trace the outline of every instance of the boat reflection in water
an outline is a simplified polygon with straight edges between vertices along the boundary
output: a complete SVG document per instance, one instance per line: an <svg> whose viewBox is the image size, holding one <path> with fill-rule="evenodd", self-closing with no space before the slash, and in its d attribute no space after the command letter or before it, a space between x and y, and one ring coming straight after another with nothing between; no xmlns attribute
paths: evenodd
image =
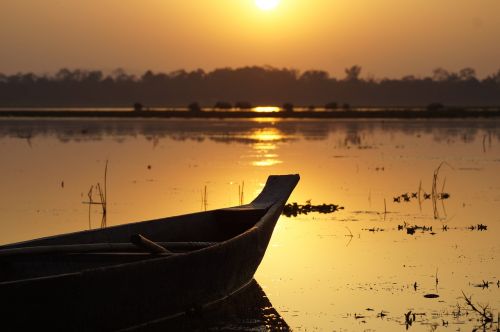
<svg viewBox="0 0 500 332"><path fill-rule="evenodd" d="M241 291L222 302L213 305L199 312L193 312L178 318L157 322L131 330L150 331L244 331L288 331L290 328L281 316L275 309L262 289L255 279Z"/></svg>

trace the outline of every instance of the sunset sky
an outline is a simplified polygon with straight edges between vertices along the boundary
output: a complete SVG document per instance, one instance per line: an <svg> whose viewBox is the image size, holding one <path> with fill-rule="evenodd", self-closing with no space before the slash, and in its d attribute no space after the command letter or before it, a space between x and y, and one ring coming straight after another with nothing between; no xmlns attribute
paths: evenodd
<svg viewBox="0 0 500 332"><path fill-rule="evenodd" d="M39 73L52 73L61 67L110 70L120 67L134 73L140 73L148 69L167 72L183 68L189 70L200 68L210 70L220 67L236 67L252 65L295 68L300 70L323 69L338 77L343 75L344 68L356 64L363 66L363 76L372 75L376 77L400 77L407 74L427 75L436 67L458 70L468 66L476 69L480 77L497 71L500 67L500 0L282 0L275 9L267 11L260 9L253 0L0 0L0 72L9 73L32 71Z"/></svg>

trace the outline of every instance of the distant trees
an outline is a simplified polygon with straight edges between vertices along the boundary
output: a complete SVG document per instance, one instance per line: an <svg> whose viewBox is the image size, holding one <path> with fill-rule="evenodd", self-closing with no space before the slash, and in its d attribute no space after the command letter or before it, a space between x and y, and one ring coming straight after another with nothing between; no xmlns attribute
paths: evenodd
<svg viewBox="0 0 500 332"><path fill-rule="evenodd" d="M433 102L426 106L427 111L432 112L434 112L445 109L444 108L444 105L441 103L437 102Z"/></svg>
<svg viewBox="0 0 500 332"><path fill-rule="evenodd" d="M223 101L219 101L215 103L214 108L217 109L230 109L232 108L232 104L228 102Z"/></svg>
<svg viewBox="0 0 500 332"><path fill-rule="evenodd" d="M235 108L242 109L250 109L254 106L249 102L244 101L240 101L235 103Z"/></svg>
<svg viewBox="0 0 500 332"><path fill-rule="evenodd" d="M338 108L338 104L335 102L328 102L330 103L326 103L324 107L325 109L334 110Z"/></svg>
<svg viewBox="0 0 500 332"><path fill-rule="evenodd" d="M328 80L330 78L328 73L325 71L314 70L310 70L305 72L300 76L300 80L307 82L324 82Z"/></svg>
<svg viewBox="0 0 500 332"><path fill-rule="evenodd" d="M188 110L192 112L201 112L202 109L198 102L193 102L188 105Z"/></svg>
<svg viewBox="0 0 500 332"><path fill-rule="evenodd" d="M358 81L361 73L362 68L359 66L355 65L353 66L345 69L345 73L346 75L345 80L348 81Z"/></svg>
<svg viewBox="0 0 500 332"><path fill-rule="evenodd" d="M427 77L405 76L400 79L378 79L361 77L362 67L357 64L345 69L345 77L338 79L321 70L310 70L300 73L294 69L266 67L219 68L209 72L198 69L192 71L180 70L168 73L156 72L149 70L137 76L120 69L107 73L98 70L62 69L51 75L39 75L32 73L0 74L0 107L129 107L138 101L150 107L184 107L194 100L198 101L197 105L206 107L247 109L255 105L288 105L287 110L293 110L294 106L323 105L328 109L364 106L426 106L437 101L445 105L456 106L500 106L500 69L483 79L479 79L474 69L467 67L455 72L438 67ZM192 105L188 108L193 111L199 109Z"/></svg>
<svg viewBox="0 0 500 332"><path fill-rule="evenodd" d="M284 111L289 112L293 112L294 110L294 105L291 103L284 103L282 107Z"/></svg>
<svg viewBox="0 0 500 332"><path fill-rule="evenodd" d="M141 103L137 102L133 104L133 107L134 111L139 112L143 110L143 105Z"/></svg>
<svg viewBox="0 0 500 332"><path fill-rule="evenodd" d="M472 68L466 67L468 68L461 69L458 74L458 76L459 80L464 81L475 81L477 80L476 75L476 71Z"/></svg>
<svg viewBox="0 0 500 332"><path fill-rule="evenodd" d="M433 71L433 75L432 77L433 81L440 82L446 82L469 81L477 81L476 72L473 68L467 67L462 69L457 73L450 72L442 68L437 68Z"/></svg>

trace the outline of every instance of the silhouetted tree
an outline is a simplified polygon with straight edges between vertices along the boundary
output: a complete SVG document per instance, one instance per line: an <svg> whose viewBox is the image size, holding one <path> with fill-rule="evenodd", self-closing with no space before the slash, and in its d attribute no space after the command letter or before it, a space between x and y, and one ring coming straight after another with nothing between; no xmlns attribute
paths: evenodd
<svg viewBox="0 0 500 332"><path fill-rule="evenodd" d="M214 108L219 109L231 109L232 107L231 103L223 101L219 101L215 103Z"/></svg>
<svg viewBox="0 0 500 332"><path fill-rule="evenodd" d="M250 102L240 101L241 102L236 102L235 104L235 108L244 109L251 109L253 107L251 103Z"/></svg>
<svg viewBox="0 0 500 332"><path fill-rule="evenodd" d="M125 70L121 68L116 68L118 69L113 70L110 76L115 82L128 82L135 81L135 76L133 75L128 74Z"/></svg>
<svg viewBox="0 0 500 332"><path fill-rule="evenodd" d="M141 103L137 102L133 104L133 107L134 111L139 112L143 110L143 105Z"/></svg>
<svg viewBox="0 0 500 332"><path fill-rule="evenodd" d="M329 79L329 74L325 71L312 70L304 72L301 76L300 80L308 82L323 82Z"/></svg>
<svg viewBox="0 0 500 332"><path fill-rule="evenodd" d="M426 106L427 111L432 112L433 112L445 109L444 108L444 105L441 103L437 102L433 102Z"/></svg>
<svg viewBox="0 0 500 332"><path fill-rule="evenodd" d="M330 109L331 110L336 109L338 108L338 104L335 102L330 102L326 104L325 104L324 108L326 109Z"/></svg>
<svg viewBox="0 0 500 332"><path fill-rule="evenodd" d="M201 112L202 109L201 108L198 102L193 102L188 105L188 110L192 112Z"/></svg>
<svg viewBox="0 0 500 332"><path fill-rule="evenodd" d="M476 79L476 71L472 68L467 67L459 71L458 75L460 80L465 81L475 81Z"/></svg>
<svg viewBox="0 0 500 332"><path fill-rule="evenodd" d="M355 65L353 66L345 69L346 76L345 79L347 81L358 81L362 68L359 66Z"/></svg>
<svg viewBox="0 0 500 332"><path fill-rule="evenodd" d="M500 69L495 73L490 75L484 80L487 82L492 82L498 84L500 84ZM0 80L1 82L1 78Z"/></svg>
<svg viewBox="0 0 500 332"><path fill-rule="evenodd" d="M293 112L294 110L294 105L291 103L284 103L282 107L286 112Z"/></svg>
<svg viewBox="0 0 500 332"><path fill-rule="evenodd" d="M449 81L451 76L449 72L446 70L442 68L437 68L433 70L432 80L439 82Z"/></svg>

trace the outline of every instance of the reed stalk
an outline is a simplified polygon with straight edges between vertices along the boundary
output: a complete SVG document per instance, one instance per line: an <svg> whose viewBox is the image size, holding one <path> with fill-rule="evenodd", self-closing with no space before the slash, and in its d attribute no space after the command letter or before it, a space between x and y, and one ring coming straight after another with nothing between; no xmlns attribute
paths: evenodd
<svg viewBox="0 0 500 332"><path fill-rule="evenodd" d="M205 185L201 192L201 205L202 203L201 209L205 211L207 211L207 204L208 206L207 197L207 186Z"/></svg>
<svg viewBox="0 0 500 332"><path fill-rule="evenodd" d="M433 205L434 219L441 219L441 216L440 216L438 207L437 202L439 200L440 194L437 188L438 184L439 177L439 173L442 167L442 166L446 165L453 169L447 162L441 162L438 167L434 170L433 177L431 195L432 203ZM442 189L441 193L445 192L444 191L444 187L446 182L446 177L443 182ZM446 212L444 209L445 216L446 218Z"/></svg>
<svg viewBox="0 0 500 332"><path fill-rule="evenodd" d="M91 205L97 205L101 206L101 215L102 213L101 226L99 227L103 228L107 227L107 178L108 164L108 160L106 160L105 168L104 173L104 186L103 188L99 182L95 185L91 185L88 195L89 200L86 202L82 202L89 205L89 230L92 229L91 222ZM93 198L94 192L95 188L99 199L98 201L94 201Z"/></svg>
<svg viewBox="0 0 500 332"><path fill-rule="evenodd" d="M238 193L239 205L243 205L244 203L244 180L241 185L238 186Z"/></svg>

